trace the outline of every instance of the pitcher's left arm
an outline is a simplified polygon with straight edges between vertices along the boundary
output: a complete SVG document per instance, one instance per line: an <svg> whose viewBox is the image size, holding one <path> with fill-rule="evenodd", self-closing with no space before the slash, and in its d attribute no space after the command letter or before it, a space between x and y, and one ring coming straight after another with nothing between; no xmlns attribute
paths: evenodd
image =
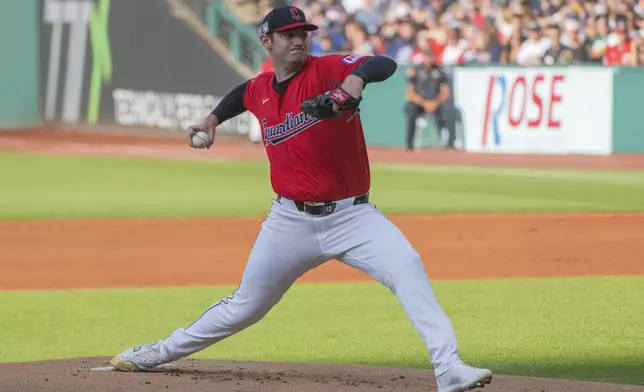
<svg viewBox="0 0 644 392"><path fill-rule="evenodd" d="M397 68L396 62L391 58L384 56L368 56L364 58L353 56L346 56L340 60L348 65L338 71L343 73L337 76L345 76L341 86L335 87L329 91L316 97L308 99L302 103L301 108L304 112L317 118L326 119L337 117L343 112L350 111L356 112L362 99L362 93L365 87L369 83L375 83L384 81L394 74ZM333 67L334 63L329 65Z"/></svg>

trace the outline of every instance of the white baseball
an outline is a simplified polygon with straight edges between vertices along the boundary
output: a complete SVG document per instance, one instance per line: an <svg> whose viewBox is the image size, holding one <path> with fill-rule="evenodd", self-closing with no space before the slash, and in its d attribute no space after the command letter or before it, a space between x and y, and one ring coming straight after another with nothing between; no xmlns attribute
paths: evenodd
<svg viewBox="0 0 644 392"><path fill-rule="evenodd" d="M203 148L205 147L209 144L210 140L209 136L206 132L202 131L199 131L192 136L192 143L194 147L199 148Z"/></svg>

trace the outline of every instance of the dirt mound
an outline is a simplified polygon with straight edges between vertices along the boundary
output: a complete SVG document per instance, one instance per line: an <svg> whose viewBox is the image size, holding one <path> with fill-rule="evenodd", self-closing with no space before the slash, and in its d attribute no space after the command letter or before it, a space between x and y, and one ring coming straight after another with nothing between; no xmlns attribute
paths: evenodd
<svg viewBox="0 0 644 392"><path fill-rule="evenodd" d="M366 391L402 391L409 392L420 391L427 392L436 391L436 387L433 372L429 370L360 366L343 366L339 365L199 360L185 359L150 373L123 373L106 370L109 358L99 357L0 365L0 392L60 391L71 392L90 391L113 392L120 391L174 391L207 392L278 391L283 392L296 391L300 392L345 391L359 392ZM644 387L598 383L497 375L483 391L492 392L544 392L548 391L591 392L644 391Z"/></svg>

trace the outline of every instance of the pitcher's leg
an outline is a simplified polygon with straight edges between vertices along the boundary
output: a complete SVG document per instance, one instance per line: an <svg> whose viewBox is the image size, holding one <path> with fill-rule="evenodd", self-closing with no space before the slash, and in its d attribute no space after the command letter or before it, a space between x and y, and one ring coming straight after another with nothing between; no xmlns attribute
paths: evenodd
<svg viewBox="0 0 644 392"><path fill-rule="evenodd" d="M334 242L345 249L338 257L341 261L366 273L383 284L396 294L408 317L420 335L428 350L437 374L441 373L460 362L457 346L457 342L452 324L438 302L419 255L399 229L392 223L371 204L351 208L355 211L353 218L337 228L338 233L328 239L338 238Z"/></svg>
<svg viewBox="0 0 644 392"><path fill-rule="evenodd" d="M219 301L210 307L198 318L187 327L177 329L167 338L152 345L143 346L136 351L132 349L127 350L112 361L113 366L119 370L143 370L190 355L224 339L256 323L268 313L297 279L307 271L320 264L318 258L321 253L316 235L312 230L313 225L301 219L291 219L288 211L275 212L275 207L263 225L251 252L238 289L229 296ZM149 352L151 360L147 362L144 354Z"/></svg>
<svg viewBox="0 0 644 392"><path fill-rule="evenodd" d="M265 316L268 312L282 297L295 281L299 277L316 265L316 259L321 254L315 235L307 236L305 228L298 232L284 231L288 226L278 228L274 227L285 223L270 218L264 224L252 250L238 289L234 293L218 302L206 310L199 318L186 328L177 329L165 342L163 349L172 357L183 357L203 349L252 325Z"/></svg>
<svg viewBox="0 0 644 392"><path fill-rule="evenodd" d="M307 264L291 264L289 269L271 261L278 257L285 257L270 239L270 235L263 231L258 238L250 257L239 287L232 294L209 307L200 317L185 328L177 328L165 341L161 350L173 359L187 356L222 340L256 323L268 313L273 306L277 304L296 279L306 271Z"/></svg>

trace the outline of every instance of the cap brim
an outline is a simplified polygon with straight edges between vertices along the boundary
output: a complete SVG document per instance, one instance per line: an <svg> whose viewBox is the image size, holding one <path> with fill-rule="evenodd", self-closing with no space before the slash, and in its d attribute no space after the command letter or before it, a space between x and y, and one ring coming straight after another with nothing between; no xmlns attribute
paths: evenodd
<svg viewBox="0 0 644 392"><path fill-rule="evenodd" d="M303 27L308 31L314 31L318 29L318 26L308 23L291 23L293 24L286 25L274 30L279 32L296 28Z"/></svg>

